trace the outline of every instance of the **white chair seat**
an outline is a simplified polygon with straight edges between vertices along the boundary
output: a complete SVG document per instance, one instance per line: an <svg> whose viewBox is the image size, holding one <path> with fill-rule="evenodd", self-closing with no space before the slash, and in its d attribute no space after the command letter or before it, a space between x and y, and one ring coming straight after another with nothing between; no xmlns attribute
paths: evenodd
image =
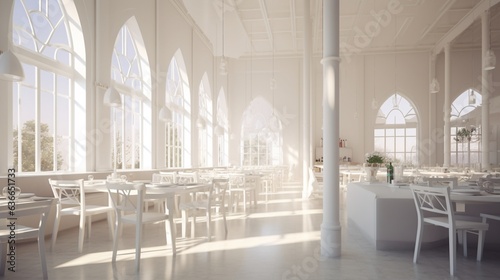
<svg viewBox="0 0 500 280"><path fill-rule="evenodd" d="M111 209L113 209L108 206L92 205L86 205L85 215L93 215L102 213L106 213ZM80 207L68 207L70 208L65 208L61 210L61 213L63 213L67 215L80 215L81 211L82 211Z"/></svg>
<svg viewBox="0 0 500 280"><path fill-rule="evenodd" d="M455 220L455 226L456 230L466 230L470 229L479 230L487 230L488 228L488 224L480 222L469 221L465 220L457 220L459 219ZM425 222L436 225L437 226L447 227L449 226L448 217L427 217L429 218L424 218L424 222Z"/></svg>

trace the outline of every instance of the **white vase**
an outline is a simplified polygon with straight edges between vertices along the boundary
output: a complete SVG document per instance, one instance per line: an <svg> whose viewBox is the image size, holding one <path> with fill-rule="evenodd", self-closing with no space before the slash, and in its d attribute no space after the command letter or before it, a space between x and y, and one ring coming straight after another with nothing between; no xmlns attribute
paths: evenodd
<svg viewBox="0 0 500 280"><path fill-rule="evenodd" d="M364 171L366 175L366 181L372 183L378 182L377 181L377 174L380 166L378 165L380 164L372 163L364 163L363 168L364 166Z"/></svg>

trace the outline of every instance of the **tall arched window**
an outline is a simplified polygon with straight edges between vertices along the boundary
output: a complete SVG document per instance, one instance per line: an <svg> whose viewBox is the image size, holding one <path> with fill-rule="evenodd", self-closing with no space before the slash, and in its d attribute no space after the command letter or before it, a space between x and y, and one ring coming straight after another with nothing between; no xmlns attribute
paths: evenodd
<svg viewBox="0 0 500 280"><path fill-rule="evenodd" d="M393 162L399 162L409 164L418 164L417 159L417 137L418 119L414 108L410 102L399 94L395 93L386 100L381 106L378 112L374 132L374 150L382 153Z"/></svg>
<svg viewBox="0 0 500 280"><path fill-rule="evenodd" d="M273 108L266 100L261 97L256 97L249 105L243 114L242 122L243 121L241 133L242 135L242 165L249 166L281 165L283 161L282 144L282 127L281 122L273 113Z"/></svg>
<svg viewBox="0 0 500 280"><path fill-rule="evenodd" d="M200 84L199 89L199 118L197 124L199 131L199 145L200 143L199 152L199 163L201 167L208 167L214 165L213 160L213 104L211 94L210 87L208 79L207 74L205 73Z"/></svg>
<svg viewBox="0 0 500 280"><path fill-rule="evenodd" d="M481 122L481 115L480 106L482 103L482 95L473 89L468 89L462 93L452 102L451 109L451 115L450 119L451 123L451 164L457 166L463 166L481 162L480 157L481 153L480 138L480 131L476 128ZM470 136L463 135L463 132L472 132Z"/></svg>
<svg viewBox="0 0 500 280"><path fill-rule="evenodd" d="M86 171L86 129L85 50L82 29L73 1L50 0L42 1L16 0L13 5L12 30L13 50L21 60L25 74L24 82L13 83L13 114L12 118L13 130L13 163L18 172L69 171Z"/></svg>
<svg viewBox="0 0 500 280"><path fill-rule="evenodd" d="M228 111L227 104L225 96L224 88L221 88L217 100L217 112L216 121L217 119L216 129L215 133L217 134L218 142L217 146L218 154L218 166L228 166L229 162L229 157L228 153L229 149L228 140L229 142L228 129Z"/></svg>
<svg viewBox="0 0 500 280"><path fill-rule="evenodd" d="M151 151L150 147L152 143L151 138L151 84L150 77L144 74L149 72L149 66L145 51L145 46L135 18L130 18L120 30L115 43L112 59L111 76L115 86L122 95L122 106L114 111L115 138L116 152L111 155L113 159L113 164L116 169L128 169L151 168Z"/></svg>
<svg viewBox="0 0 500 280"><path fill-rule="evenodd" d="M167 86L166 99L170 100L172 112L172 122L167 123L166 132L166 152L165 157L166 163L166 167L191 167L191 101L189 85L186 68L181 51L177 50L169 65L167 73Z"/></svg>

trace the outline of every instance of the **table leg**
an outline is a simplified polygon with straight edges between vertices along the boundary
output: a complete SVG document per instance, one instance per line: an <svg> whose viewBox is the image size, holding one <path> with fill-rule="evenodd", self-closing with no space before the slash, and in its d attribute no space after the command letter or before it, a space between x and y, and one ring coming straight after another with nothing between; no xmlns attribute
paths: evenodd
<svg viewBox="0 0 500 280"><path fill-rule="evenodd" d="M172 249L173 255L176 255L176 229L174 221L174 214L176 210L175 203L175 195L169 195L166 199L166 203L165 207L168 211L169 218L169 222L170 230L165 234L167 234L167 238L170 242Z"/></svg>

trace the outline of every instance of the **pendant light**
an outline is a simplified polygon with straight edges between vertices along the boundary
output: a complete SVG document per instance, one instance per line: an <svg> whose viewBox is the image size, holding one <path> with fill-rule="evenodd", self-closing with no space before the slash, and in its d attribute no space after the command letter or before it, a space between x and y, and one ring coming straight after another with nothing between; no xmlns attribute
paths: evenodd
<svg viewBox="0 0 500 280"><path fill-rule="evenodd" d="M496 61L496 57L493 51L491 49L486 52L484 60L484 70L491 70L495 69Z"/></svg>
<svg viewBox="0 0 500 280"><path fill-rule="evenodd" d="M495 69L496 61L496 57L492 49L491 48L491 15L489 9L488 11L488 17L489 33L488 35L490 39L489 42L489 46L487 46L491 49L487 50L487 51L484 58L484 70L488 70L487 71Z"/></svg>
<svg viewBox="0 0 500 280"><path fill-rule="evenodd" d="M275 113L275 91L276 87L275 70L275 53L274 40L274 36L272 39L272 49L273 47L272 54L272 77L270 83L270 87L272 91L272 103L273 109L272 116L269 121L269 127L272 133L273 132L278 132L280 128L279 120Z"/></svg>
<svg viewBox="0 0 500 280"><path fill-rule="evenodd" d="M4 52L0 52L0 79L4 80L15 81L22 81L24 78L24 73L23 68L19 60L15 54L9 49Z"/></svg>
<svg viewBox="0 0 500 280"><path fill-rule="evenodd" d="M476 97L474 91L471 89L469 89L468 102L469 105L475 105L476 101Z"/></svg>
<svg viewBox="0 0 500 280"><path fill-rule="evenodd" d="M227 75L227 62L225 56L225 51L224 47L225 43L225 18L225 7L224 0L221 0L221 5L222 25L222 56L220 62L219 68L220 70L220 74L224 76Z"/></svg>
<svg viewBox="0 0 500 280"><path fill-rule="evenodd" d="M432 93L436 93L440 91L440 86L438 80L437 82L437 78L434 77L430 85L430 92Z"/></svg>
<svg viewBox="0 0 500 280"><path fill-rule="evenodd" d="M105 92L103 100L104 104L110 107L120 107L122 104L121 95L113 85L110 85Z"/></svg>
<svg viewBox="0 0 500 280"><path fill-rule="evenodd" d="M162 107L159 112L159 120L163 122L168 122L172 121L172 112L169 107L167 107L166 105Z"/></svg>

